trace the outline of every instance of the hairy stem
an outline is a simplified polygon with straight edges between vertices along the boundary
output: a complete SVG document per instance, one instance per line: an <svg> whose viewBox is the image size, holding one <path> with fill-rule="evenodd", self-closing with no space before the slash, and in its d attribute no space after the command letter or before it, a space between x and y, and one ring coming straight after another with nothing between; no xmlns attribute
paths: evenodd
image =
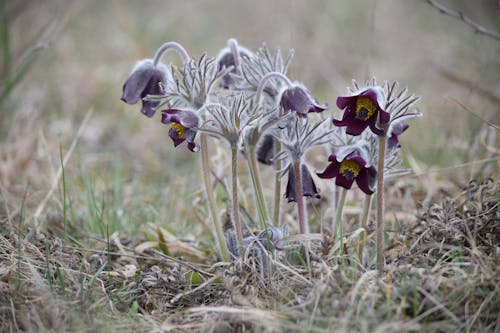
<svg viewBox="0 0 500 333"><path fill-rule="evenodd" d="M266 230L269 220L269 215L267 206L264 198L262 186L260 178L260 174L258 168L255 150L255 146L252 145L247 147L248 156L247 160L249 165L250 174L251 176L255 194L256 198L257 206L261 228Z"/></svg>
<svg viewBox="0 0 500 333"><path fill-rule="evenodd" d="M263 92L268 81L273 78L278 78L284 81L288 86L292 86L292 84L290 80L289 80L287 76L279 72L270 72L265 75L260 81L256 91L255 100L257 106L260 105L261 100L262 98Z"/></svg>
<svg viewBox="0 0 500 333"><path fill-rule="evenodd" d="M183 62L189 61L190 57L188 53L182 45L176 42L166 42L157 50L154 56L153 61L154 66L158 66L157 65L162 57L166 51L171 50L175 51L181 58L182 58Z"/></svg>
<svg viewBox="0 0 500 333"><path fill-rule="evenodd" d="M299 229L301 234L305 234L308 233L308 225L305 208L305 203L303 194L302 177L301 167L301 163L299 159L294 161L294 176L296 196L297 204L297 208L299 223Z"/></svg>
<svg viewBox="0 0 500 333"><path fill-rule="evenodd" d="M238 190L237 175L237 167L238 165L237 160L238 150L236 145L232 143L231 148L231 176L232 208L231 206L232 212L231 216L234 228L235 228L238 245L239 252L240 256L244 254L244 248L242 228L240 221L239 210Z"/></svg>
<svg viewBox="0 0 500 333"><path fill-rule="evenodd" d="M238 43L236 39L232 38L228 40L228 44L230 49L233 56L235 66L235 70L237 74L240 74L240 55L238 47Z"/></svg>
<svg viewBox="0 0 500 333"><path fill-rule="evenodd" d="M363 208L363 210L360 222L360 228L364 229L363 235L361 237L359 241L358 252L358 258L360 262L362 262L362 258L364 245L367 239L367 234L366 229L367 221L371 205L372 194L366 194L365 197Z"/></svg>
<svg viewBox="0 0 500 333"><path fill-rule="evenodd" d="M273 218L273 226L279 226L280 217L281 195L281 160L276 158L275 163L276 172L275 177L274 205ZM281 148L281 143L276 140L275 145L275 156L279 155Z"/></svg>
<svg viewBox="0 0 500 333"><path fill-rule="evenodd" d="M376 236L377 258L377 269L381 272L384 267L383 240L384 218L384 164L386 144L386 136L380 136L379 139L378 169L377 172L377 213Z"/></svg>
<svg viewBox="0 0 500 333"><path fill-rule="evenodd" d="M208 203L212 221L216 231L217 241L219 246L220 254L223 260L227 262L230 260L229 253L222 228L217 213L215 201L211 187L210 182L208 153L207 138L206 134L202 133L200 136L200 154L202 173L205 189L206 196Z"/></svg>
<svg viewBox="0 0 500 333"><path fill-rule="evenodd" d="M338 234L340 242L340 246L339 249L341 254L343 250L343 223L342 218L343 214L343 210L345 203L348 189L342 188L341 193L340 199L338 203L334 229L333 235L335 242L337 238L337 234Z"/></svg>

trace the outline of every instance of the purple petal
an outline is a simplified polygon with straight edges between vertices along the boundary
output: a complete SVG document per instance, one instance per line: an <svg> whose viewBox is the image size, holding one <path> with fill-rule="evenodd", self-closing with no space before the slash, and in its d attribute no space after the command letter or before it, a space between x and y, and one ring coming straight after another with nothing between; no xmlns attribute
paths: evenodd
<svg viewBox="0 0 500 333"><path fill-rule="evenodd" d="M342 174L338 173L340 174L336 177L336 185L339 186L346 188L344 189L349 189L351 188L354 181L354 179L349 179L345 178Z"/></svg>
<svg viewBox="0 0 500 333"><path fill-rule="evenodd" d="M387 112L381 109L379 109L379 122L382 124L387 124L390 120L390 114Z"/></svg>
<svg viewBox="0 0 500 333"><path fill-rule="evenodd" d="M316 186L312 177L309 170L305 164L303 164L302 167L302 177L303 191L303 195L306 196L312 197L317 199L321 197L320 196Z"/></svg>
<svg viewBox="0 0 500 333"><path fill-rule="evenodd" d="M347 156L346 159L354 162L360 166L362 168L364 168L366 165L366 161L360 156L350 156L352 157Z"/></svg>
<svg viewBox="0 0 500 333"><path fill-rule="evenodd" d="M353 136L357 136L361 134L368 126L368 122L366 122L358 120L354 120L347 124L346 131L346 133Z"/></svg>
<svg viewBox="0 0 500 333"><path fill-rule="evenodd" d="M288 199L288 202L296 202L296 196L295 183L293 173L293 167L289 167L291 168L288 171L288 177L286 189L284 196Z"/></svg>
<svg viewBox="0 0 500 333"><path fill-rule="evenodd" d="M324 106L319 105L311 96L305 88L301 86L296 86L284 90L281 95L280 100L281 105L285 111L285 112L292 111L296 112L299 115L305 115L309 112L321 112L326 109L326 105Z"/></svg>
<svg viewBox="0 0 500 333"><path fill-rule="evenodd" d="M179 137L177 132L175 129L171 128L170 128L168 133L172 140L173 140L174 146L175 147L176 147L180 144L186 140L184 138Z"/></svg>
<svg viewBox="0 0 500 333"><path fill-rule="evenodd" d="M338 176L339 175L340 163L335 160L333 160L325 169L322 173L317 173L317 176L321 178L333 178ZM330 155L333 156L335 159L335 155Z"/></svg>
<svg viewBox="0 0 500 333"><path fill-rule="evenodd" d="M137 103L142 96L143 93L155 71L155 68L151 62L145 61L136 68L131 74L123 86L123 92L121 100L128 104L132 105Z"/></svg>
<svg viewBox="0 0 500 333"><path fill-rule="evenodd" d="M359 188L366 194L373 194L375 190L373 190L376 178L376 172L375 168L372 166L369 168L363 168L356 179L356 183L357 183Z"/></svg>
<svg viewBox="0 0 500 333"><path fill-rule="evenodd" d="M349 105L353 106L351 105L354 103L355 103L357 96L342 96L337 98L336 103L337 107L342 110L348 106Z"/></svg>
<svg viewBox="0 0 500 333"><path fill-rule="evenodd" d="M270 135L266 135L259 141L259 145L256 152L257 157L258 161L262 163L267 165L271 165L273 162L273 160L275 152L275 140L273 136Z"/></svg>

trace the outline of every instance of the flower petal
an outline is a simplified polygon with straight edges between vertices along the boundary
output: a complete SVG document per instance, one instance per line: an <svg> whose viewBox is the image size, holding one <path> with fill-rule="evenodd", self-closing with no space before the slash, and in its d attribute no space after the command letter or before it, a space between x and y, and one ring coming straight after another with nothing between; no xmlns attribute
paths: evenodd
<svg viewBox="0 0 500 333"><path fill-rule="evenodd" d="M363 168L356 179L356 183L357 183L359 188L366 194L373 194L375 190L373 190L376 178L376 171L374 167L373 166L369 168Z"/></svg>
<svg viewBox="0 0 500 333"><path fill-rule="evenodd" d="M317 173L317 176L321 178L334 178L338 176L339 175L340 163L336 161L335 156L336 155L331 155L329 159L333 156L333 159L330 164L326 167L324 171L320 173Z"/></svg>
<svg viewBox="0 0 500 333"><path fill-rule="evenodd" d="M275 152L275 140L273 136L269 135L264 135L264 137L259 141L256 153L258 161L262 163L267 165L271 165L273 162L273 160Z"/></svg>
<svg viewBox="0 0 500 333"><path fill-rule="evenodd" d="M302 177L303 191L303 195L306 196L312 197L317 199L321 197L319 193L312 177L308 168L305 164L302 164Z"/></svg>

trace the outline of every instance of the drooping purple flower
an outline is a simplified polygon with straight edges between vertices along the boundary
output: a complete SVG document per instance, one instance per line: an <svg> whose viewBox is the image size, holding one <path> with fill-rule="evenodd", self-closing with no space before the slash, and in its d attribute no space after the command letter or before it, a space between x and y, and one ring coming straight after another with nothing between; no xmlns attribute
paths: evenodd
<svg viewBox="0 0 500 333"><path fill-rule="evenodd" d="M175 147L185 141L188 143L188 149L194 152L198 150L199 148L195 142L195 138L199 122L199 118L197 114L189 110L170 109L162 111L162 123L170 125L169 135L173 141Z"/></svg>
<svg viewBox="0 0 500 333"><path fill-rule="evenodd" d="M387 141L387 146L389 149L394 148L398 148L400 147L399 140L399 135L400 135L410 127L406 121L398 121L393 123L395 124L391 124L392 126L390 135Z"/></svg>
<svg viewBox="0 0 500 333"><path fill-rule="evenodd" d="M301 85L295 85L295 86L284 89L279 97L281 106L284 108L285 113L291 111L296 112L298 116L306 117L308 112L322 112L329 107L325 104L320 106L305 87Z"/></svg>
<svg viewBox="0 0 500 333"><path fill-rule="evenodd" d="M121 100L128 104L133 105L137 103L141 98L142 102L141 112L148 117L152 117L155 113L156 109L160 103L159 101L147 101L142 99L148 95L162 95L165 93L166 75L166 70L163 65L158 66L154 66L152 60L148 59L138 63L123 86L123 92Z"/></svg>
<svg viewBox="0 0 500 333"><path fill-rule="evenodd" d="M262 163L266 165L270 165L273 164L273 161L275 153L276 139L271 135L264 135L259 141L256 153L257 159L260 163Z"/></svg>
<svg viewBox="0 0 500 333"><path fill-rule="evenodd" d="M312 197L317 199L321 197L320 196L312 177L308 168L304 163L301 167L302 175L303 196L307 196ZM287 198L289 202L297 202L296 190L294 176L294 168L292 164L288 171L288 180L285 194L285 198Z"/></svg>
<svg viewBox="0 0 500 333"><path fill-rule="evenodd" d="M368 166L364 158L360 156L358 152L355 150L339 161L335 154L329 156L329 164L322 173L316 174L321 178L336 178L335 184L349 190L355 180L359 187L365 194L371 194L374 192L374 188L377 172L374 166Z"/></svg>
<svg viewBox="0 0 500 333"><path fill-rule="evenodd" d="M225 47L219 54L217 58L218 64L218 72L226 68L233 67L233 69L223 77L223 82L222 86L225 90L231 88L234 84L234 80L230 73L235 74L237 73L236 65L233 53L229 47ZM239 57L243 59L250 59L253 55L253 53L247 49L238 45L237 47L238 49Z"/></svg>
<svg viewBox="0 0 500 333"><path fill-rule="evenodd" d="M371 87L348 96L337 97L336 106L345 111L341 120L333 120L333 124L337 126L346 126L346 133L355 136L359 135L368 127L370 127L371 131L378 136L382 136L386 134L384 129L377 127L378 124L383 126L389 123L390 119L390 114L382 109L384 94L382 88L378 87Z"/></svg>

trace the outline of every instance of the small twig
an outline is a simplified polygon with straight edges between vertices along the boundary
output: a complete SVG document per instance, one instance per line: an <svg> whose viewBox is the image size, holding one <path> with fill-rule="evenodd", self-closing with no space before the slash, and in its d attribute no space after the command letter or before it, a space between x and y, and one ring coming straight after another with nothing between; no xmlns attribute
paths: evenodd
<svg viewBox="0 0 500 333"><path fill-rule="evenodd" d="M426 0L426 2L435 8L439 10L439 12L445 15L452 17L461 21L473 28L475 33L482 34L498 41L500 41L500 35L485 28L479 24L473 21L468 17L464 15L461 11L455 11L451 10L439 3L433 0Z"/></svg>

